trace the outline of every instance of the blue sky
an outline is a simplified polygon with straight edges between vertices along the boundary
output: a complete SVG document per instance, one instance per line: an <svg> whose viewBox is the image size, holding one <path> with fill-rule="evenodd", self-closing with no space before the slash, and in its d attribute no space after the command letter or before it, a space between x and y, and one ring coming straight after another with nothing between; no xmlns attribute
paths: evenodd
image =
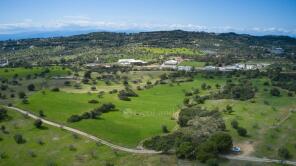
<svg viewBox="0 0 296 166"><path fill-rule="evenodd" d="M165 30L180 29L194 31L227 32L232 31L240 33L263 34L273 34L296 35L296 0L0 0L0 34L5 34L38 31L77 30L140 30Z"/></svg>

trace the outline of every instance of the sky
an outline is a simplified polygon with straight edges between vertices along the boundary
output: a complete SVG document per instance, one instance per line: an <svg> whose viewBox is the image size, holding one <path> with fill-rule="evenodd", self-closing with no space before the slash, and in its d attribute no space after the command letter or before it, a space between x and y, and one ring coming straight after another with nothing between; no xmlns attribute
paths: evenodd
<svg viewBox="0 0 296 166"><path fill-rule="evenodd" d="M225 32L247 33L257 35L285 35L296 36L296 0L0 0L0 34L12 34L28 32L36 32L78 30L93 30L120 31L131 30L140 31L171 30L178 29L190 31Z"/></svg>

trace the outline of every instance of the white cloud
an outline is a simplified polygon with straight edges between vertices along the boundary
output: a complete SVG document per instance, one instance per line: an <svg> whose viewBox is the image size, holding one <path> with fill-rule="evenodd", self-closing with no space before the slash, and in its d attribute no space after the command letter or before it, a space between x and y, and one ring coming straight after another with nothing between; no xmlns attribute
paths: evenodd
<svg viewBox="0 0 296 166"><path fill-rule="evenodd" d="M0 34L12 34L24 32L41 31L70 30L107 30L111 31L122 30L141 30L145 31L162 30L171 30L180 29L190 31L203 31L220 33L225 32L249 33L254 34L270 34L291 35L296 36L296 29L290 30L274 27L261 28L261 27L242 28L227 26L209 27L200 25L190 24L157 24L148 22L144 23L122 22L115 22L95 20L85 16L65 16L57 20L52 20L44 23L36 22L30 19L27 19L20 22L0 24Z"/></svg>

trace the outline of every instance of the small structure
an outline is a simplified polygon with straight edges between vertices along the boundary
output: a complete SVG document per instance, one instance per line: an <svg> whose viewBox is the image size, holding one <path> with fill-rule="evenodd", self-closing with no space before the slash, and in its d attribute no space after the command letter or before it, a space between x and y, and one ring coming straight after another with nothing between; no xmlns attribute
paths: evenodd
<svg viewBox="0 0 296 166"><path fill-rule="evenodd" d="M160 69L168 68L171 69L176 69L177 67L178 61L174 60L167 60L169 61L165 61L160 67Z"/></svg>
<svg viewBox="0 0 296 166"><path fill-rule="evenodd" d="M148 63L146 62L141 60L131 59L119 59L117 63L121 65L142 65Z"/></svg>
<svg viewBox="0 0 296 166"><path fill-rule="evenodd" d="M177 65L178 63L178 61L174 60L170 60L166 61L162 64L167 65Z"/></svg>
<svg viewBox="0 0 296 166"><path fill-rule="evenodd" d="M5 60L0 60L0 67L4 67L8 65L9 63L8 59L7 58L5 62Z"/></svg>
<svg viewBox="0 0 296 166"><path fill-rule="evenodd" d="M203 69L207 71L214 71L220 69L218 67L212 66L205 66Z"/></svg>
<svg viewBox="0 0 296 166"><path fill-rule="evenodd" d="M188 72L193 70L193 67L191 66L178 66L177 69L179 71L184 71Z"/></svg>
<svg viewBox="0 0 296 166"><path fill-rule="evenodd" d="M284 49L279 47L277 48L273 48L271 49L271 53L278 55L283 54L284 53Z"/></svg>

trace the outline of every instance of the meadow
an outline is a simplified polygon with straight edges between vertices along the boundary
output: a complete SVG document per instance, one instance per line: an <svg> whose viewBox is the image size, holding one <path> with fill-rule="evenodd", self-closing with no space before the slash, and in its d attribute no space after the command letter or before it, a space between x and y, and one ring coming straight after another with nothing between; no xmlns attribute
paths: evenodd
<svg viewBox="0 0 296 166"><path fill-rule="evenodd" d="M43 129L37 129L33 124L34 121L12 110L8 110L8 114L10 118L0 122L1 126L4 125L9 133L5 134L1 132L0 136L2 139L0 142L1 149L0 150L1 157L0 161L0 165L19 166L19 165L26 166L36 165L57 166L61 165L65 166L82 165L94 166L101 165L117 165L136 166L141 165L149 166L151 165L160 166L164 164L171 165L176 165L181 163L188 164L194 162L188 161L178 160L174 155L156 155L134 154L130 154L119 151L117 151L98 143L80 136L78 136L60 129L45 125ZM13 138L14 134L22 134L26 142L23 144L17 144ZM250 162L244 162L221 160L221 165L235 165L239 163L246 164ZM206 164L201 163L197 163L202 166ZM70 146L75 148L70 151ZM38 142L43 141L42 145ZM256 163L252 163L252 165L256 165Z"/></svg>
<svg viewBox="0 0 296 166"><path fill-rule="evenodd" d="M179 66L185 66L200 67L204 67L206 63L205 62L193 61L184 61L180 63Z"/></svg>
<svg viewBox="0 0 296 166"><path fill-rule="evenodd" d="M20 67L18 68L0 68L0 78L4 78L9 79L13 77L24 77L30 74L32 76L36 74L39 74L45 71L47 69L43 67L36 67L28 68ZM46 68L49 69L49 73L46 75L50 76L65 75L69 73L70 71L71 70L62 67L56 66L52 66L54 67L50 67Z"/></svg>
<svg viewBox="0 0 296 166"><path fill-rule="evenodd" d="M25 104L19 103L18 106L37 113L42 109L48 118L66 124L69 117L74 114L80 114L99 106L101 104L89 104L88 101L92 99L97 99L102 103L106 103L110 102L116 105L117 111L107 113L102 115L100 119L92 120L84 120L79 122L67 124L73 127L77 128L118 144L131 147L138 145L140 141L149 137L157 135L162 132L162 125L166 125L169 130L173 130L177 125L173 117L173 115L179 108L182 104L184 96L184 90L189 90L192 88L200 88L201 83L206 82L214 87L217 82L222 82L222 79L206 79L199 77L192 82L181 83L180 85L159 85L147 90L137 91L139 97L132 98L132 101L123 101L118 99L117 95L106 94L100 100L96 94L88 93L81 93L57 92L45 91L45 93L37 92L29 97L29 104Z"/></svg>

